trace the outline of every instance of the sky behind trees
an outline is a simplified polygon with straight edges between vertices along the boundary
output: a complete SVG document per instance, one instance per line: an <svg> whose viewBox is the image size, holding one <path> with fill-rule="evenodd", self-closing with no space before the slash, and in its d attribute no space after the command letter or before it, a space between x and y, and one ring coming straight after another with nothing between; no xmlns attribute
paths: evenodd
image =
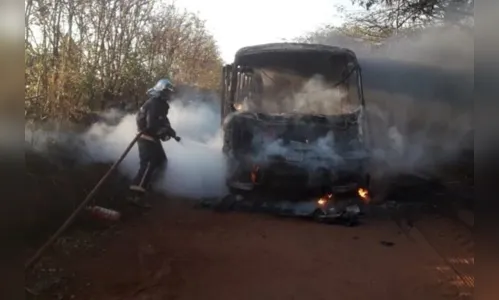
<svg viewBox="0 0 499 300"><path fill-rule="evenodd" d="M232 61L235 53L239 48L252 45L271 42L278 42L284 39L292 39L325 25L339 25L345 20L336 10L336 6L341 5L350 10L355 9L350 0L313 0L303 1L269 0L236 1L232 0L176 0L175 3L179 6L194 12L198 12L200 17L206 20L206 26L213 35L219 46L222 58L227 63Z"/></svg>

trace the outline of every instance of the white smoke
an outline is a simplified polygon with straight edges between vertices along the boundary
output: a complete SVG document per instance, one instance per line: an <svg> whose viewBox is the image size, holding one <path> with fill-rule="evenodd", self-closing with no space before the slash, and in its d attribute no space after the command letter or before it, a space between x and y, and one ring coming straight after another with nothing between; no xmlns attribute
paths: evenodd
<svg viewBox="0 0 499 300"><path fill-rule="evenodd" d="M167 168L161 172L155 183L155 190L171 195L199 198L219 196L225 194L225 162L221 149L220 120L219 109L208 104L202 103L185 106L179 101L174 101L171 105L169 116L172 126L183 140L179 143L172 139L162 143L168 158ZM135 121L135 115L126 115L118 125L112 126L102 123L95 123L82 137L84 144L84 151L93 161L112 162L118 158L133 139L137 132ZM120 167L120 171L132 179L139 166L138 150L135 146L125 159Z"/></svg>
<svg viewBox="0 0 499 300"><path fill-rule="evenodd" d="M331 168L340 164L344 161L342 156L338 155L334 150L334 133L330 130L326 135L317 139L318 140L305 143L290 141L288 145L285 144L283 139L260 141L260 146L257 156L253 158L256 161L264 161L268 158L274 156L282 157L291 162L294 162L295 164L312 172L316 171L320 168ZM253 141L254 143L260 139L260 135L256 135Z"/></svg>
<svg viewBox="0 0 499 300"><path fill-rule="evenodd" d="M332 87L320 76L314 76L304 84L302 88L298 93L294 94L285 100L287 106L293 107L293 110L301 113L314 114L324 114L335 115L349 113L360 105L357 97L355 102L350 99L354 95L349 95L346 89L338 87ZM357 106L352 104L356 102Z"/></svg>
<svg viewBox="0 0 499 300"><path fill-rule="evenodd" d="M249 124L245 121L242 129L247 130L251 129L251 145L254 150L252 160L260 165L265 164L276 159L283 159L314 174L319 170L335 170L341 165L345 166L345 155L352 156L362 156L366 153L359 153L357 148L346 154L339 154L335 151L336 147L335 143L341 143L340 147L346 146L344 141L338 141L332 128L339 125L331 123L331 119L323 120L319 118L357 113L361 112L361 103L357 92L356 75L353 71L351 76L340 85L336 86L340 78L333 82L327 80L319 74L311 77L303 77L285 70L272 71L268 69L258 71L265 75L263 81L264 87L261 95L262 101L257 97L246 97L242 103L236 104L238 111L233 116L242 115L242 119L248 118ZM275 134L291 124L297 126L296 136L290 139L276 138ZM249 121L254 118L252 112L273 114L275 118L268 121ZM303 116L314 116L315 122L300 118ZM266 133L265 127L272 128L274 132L270 135ZM349 143L357 141L357 135L352 135ZM287 116L285 123L279 117Z"/></svg>
<svg viewBox="0 0 499 300"><path fill-rule="evenodd" d="M358 108L360 104L358 94L352 91L352 86L356 87L356 73L352 74L347 83L337 86L333 86L336 82L327 81L322 75L318 74L310 78L291 73L284 70L274 71L268 69L256 70L263 75L263 88L260 100L251 99L246 96L241 104L236 104L240 111L257 111L267 113L277 113L275 114L285 113L322 114L335 115L349 113Z"/></svg>
<svg viewBox="0 0 499 300"><path fill-rule="evenodd" d="M324 38L320 42L332 45L349 47L357 53L363 72L364 92L370 124L374 155L381 164L374 167L375 171L391 175L423 171L431 172L443 164L456 159L465 146L473 130L474 48L474 39L469 30L451 26L437 26L427 28L408 37L395 37L384 42L382 46L370 50L366 47L359 47L358 43L344 44L345 38L339 39L332 33L330 39Z"/></svg>

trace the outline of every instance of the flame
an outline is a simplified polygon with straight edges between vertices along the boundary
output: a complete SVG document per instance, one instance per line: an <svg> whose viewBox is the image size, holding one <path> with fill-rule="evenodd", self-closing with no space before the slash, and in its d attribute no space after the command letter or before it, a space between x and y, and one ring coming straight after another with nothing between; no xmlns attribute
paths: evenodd
<svg viewBox="0 0 499 300"><path fill-rule="evenodd" d="M252 183L255 184L257 183L257 173L259 170L259 166L254 166L252 171L251 174L250 173Z"/></svg>
<svg viewBox="0 0 499 300"><path fill-rule="evenodd" d="M239 103L234 105L235 109L239 111L239 109L240 111L243 107L242 103Z"/></svg>
<svg viewBox="0 0 499 300"><path fill-rule="evenodd" d="M361 198L367 202L371 201L370 200L370 196L368 190L363 188L359 188L358 190L358 194Z"/></svg>
<svg viewBox="0 0 499 300"><path fill-rule="evenodd" d="M331 199L333 195L332 194L328 194L318 199L317 204L318 202L318 205L322 206L326 204L327 203L329 199Z"/></svg>

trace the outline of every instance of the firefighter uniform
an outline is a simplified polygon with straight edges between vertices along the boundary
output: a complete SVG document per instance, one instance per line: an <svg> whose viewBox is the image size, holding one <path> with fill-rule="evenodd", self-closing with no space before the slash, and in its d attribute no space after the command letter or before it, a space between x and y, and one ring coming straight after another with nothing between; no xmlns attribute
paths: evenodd
<svg viewBox="0 0 499 300"><path fill-rule="evenodd" d="M176 133L171 126L168 117L169 106L168 101L170 100L173 89L172 85L166 78L158 82L155 87L148 91L149 99L143 104L138 113L136 119L137 127L141 135L137 141L139 153L140 165L139 169L129 188L137 196L142 196L149 188L155 173L160 169L166 168L167 161L167 157L160 141L170 139L170 137L177 138ZM137 200L135 196L131 201Z"/></svg>

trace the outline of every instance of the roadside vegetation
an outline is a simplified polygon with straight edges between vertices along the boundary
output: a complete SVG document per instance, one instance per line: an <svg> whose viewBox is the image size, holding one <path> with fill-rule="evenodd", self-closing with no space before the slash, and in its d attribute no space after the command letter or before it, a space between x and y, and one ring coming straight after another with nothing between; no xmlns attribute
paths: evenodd
<svg viewBox="0 0 499 300"><path fill-rule="evenodd" d="M350 0L358 8L351 12L343 6L337 6L336 10L346 21L340 26L331 26L327 25L299 38L300 41L317 42L326 42L332 38L349 38L367 44L378 46L395 37L401 37L413 35L426 28L447 25L457 26L472 33L474 25L474 0Z"/></svg>
<svg viewBox="0 0 499 300"><path fill-rule="evenodd" d="M162 77L169 76L174 79L176 84L188 84L200 88L215 89L218 85L222 63L215 40L205 27L205 22L195 14L181 9L174 4L166 4L158 0L112 0L108 1L74 0L25 0L25 117L27 121L52 120L65 120L78 121L91 112L104 110L111 107L123 109L136 109L142 102L146 91L154 81Z"/></svg>

